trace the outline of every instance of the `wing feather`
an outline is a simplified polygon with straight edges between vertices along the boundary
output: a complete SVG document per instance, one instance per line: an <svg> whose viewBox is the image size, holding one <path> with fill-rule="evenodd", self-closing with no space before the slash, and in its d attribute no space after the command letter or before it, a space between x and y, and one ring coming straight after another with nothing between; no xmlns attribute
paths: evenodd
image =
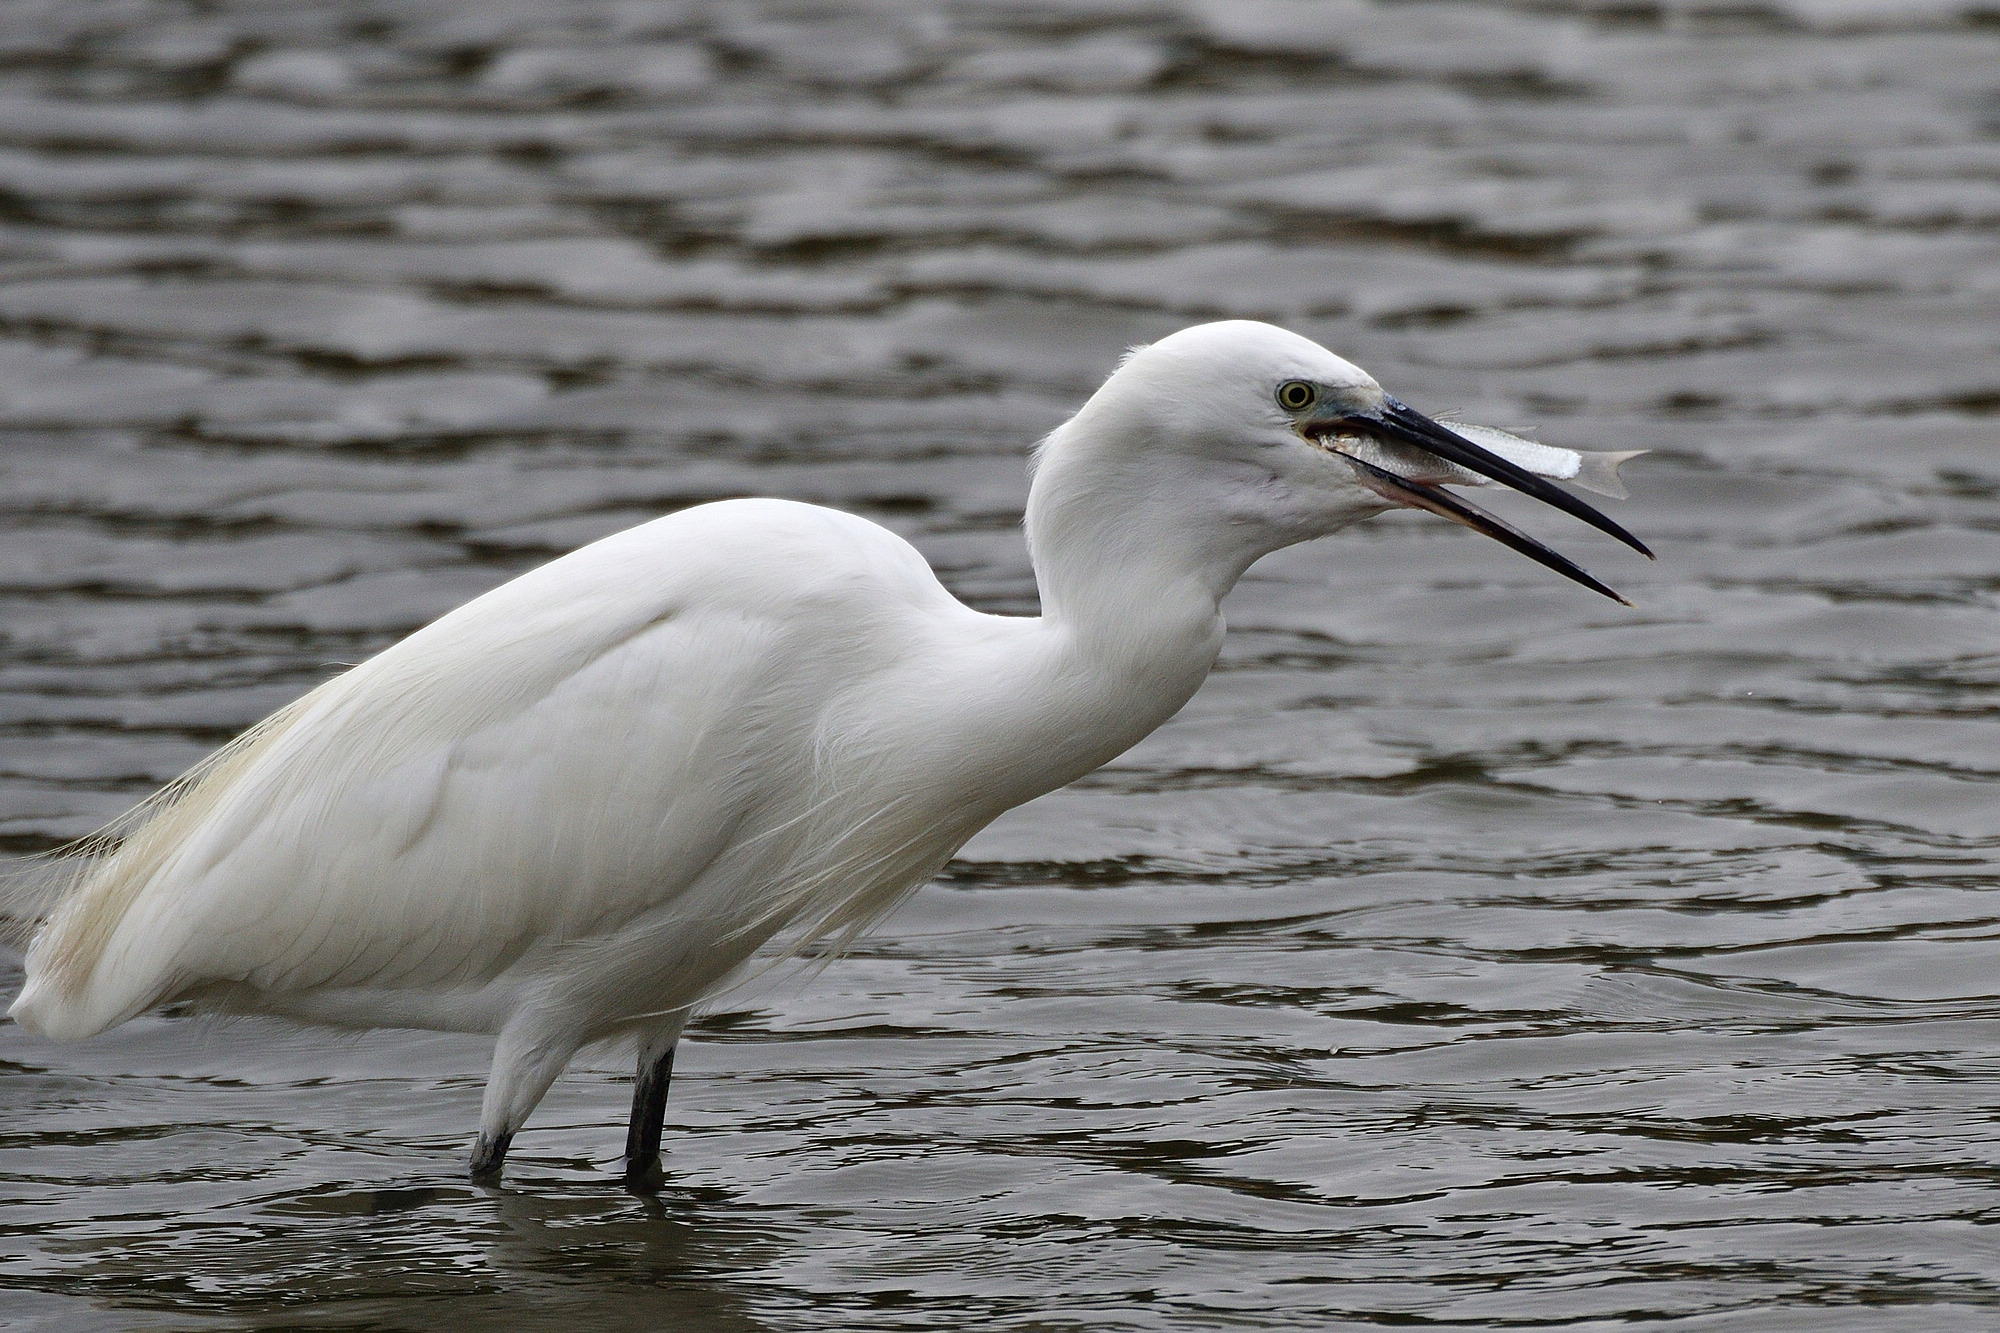
<svg viewBox="0 0 2000 1333"><path fill-rule="evenodd" d="M36 940L15 1017L50 1036L82 1036L203 985L243 985L283 993L326 987L478 987L534 949L607 931L672 899L720 853L761 783L812 763L813 694L838 689L838 670L799 671L800 642L832 607L813 600L856 574L828 556L827 527L868 547L901 541L845 515L772 502L734 502L691 511L615 536L532 572L462 607L272 716L171 789L123 844L97 859ZM795 569L774 567L790 545L802 559Z"/></svg>

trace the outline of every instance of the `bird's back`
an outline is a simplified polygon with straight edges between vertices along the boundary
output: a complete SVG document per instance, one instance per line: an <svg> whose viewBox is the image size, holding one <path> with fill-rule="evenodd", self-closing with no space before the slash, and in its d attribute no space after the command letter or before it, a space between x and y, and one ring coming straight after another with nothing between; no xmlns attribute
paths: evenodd
<svg viewBox="0 0 2000 1333"><path fill-rule="evenodd" d="M830 710L930 640L933 626L968 616L908 544L867 521L817 507L767 500L704 505L613 536L495 589L311 693L225 749L83 876L30 950L27 983L11 1011L26 1027L59 1037L86 1036L178 995L218 994L257 1008L316 993L377 996L354 1020L493 1031L520 999L516 982L552 958L662 912L725 859L741 877L783 862L811 821Z"/></svg>

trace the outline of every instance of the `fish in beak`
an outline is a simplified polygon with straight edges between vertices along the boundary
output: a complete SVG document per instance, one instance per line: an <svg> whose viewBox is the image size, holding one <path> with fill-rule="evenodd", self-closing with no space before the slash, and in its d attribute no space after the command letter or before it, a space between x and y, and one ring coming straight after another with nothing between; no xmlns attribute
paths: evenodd
<svg viewBox="0 0 2000 1333"><path fill-rule="evenodd" d="M1444 484L1502 484L1556 507L1614 537L1651 560L1654 553L1621 526L1539 473L1557 475L1608 494L1623 495L1616 477L1616 466L1637 452L1592 454L1544 446L1489 428L1442 424L1385 395L1380 405L1314 417L1301 425L1306 435L1352 464L1359 480L1396 506L1423 509L1477 531L1582 585L1629 606L1633 604L1562 555L1467 500L1444 489Z"/></svg>

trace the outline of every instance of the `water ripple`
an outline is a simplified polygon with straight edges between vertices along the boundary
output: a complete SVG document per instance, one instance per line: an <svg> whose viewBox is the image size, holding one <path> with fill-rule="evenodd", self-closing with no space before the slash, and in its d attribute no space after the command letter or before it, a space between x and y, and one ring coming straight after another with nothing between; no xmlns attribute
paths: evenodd
<svg viewBox="0 0 2000 1333"><path fill-rule="evenodd" d="M642 1202L611 1188L626 1055L598 1052L563 1081L518 1143L508 1189L476 1191L458 1177L488 1053L478 1039L154 1016L74 1047L0 1028L0 1322L30 1327L578 1329L1584 1327L1888 1331L1983 1326L2000 1303L1992 1201L2000 917L1989 900L2000 733L1994 729L2000 179L1991 12L1967 0L1570 4L1123 0L1055 5L473 3L91 5L43 0L0 24L0 848L29 852L87 831L311 684L525 567L662 511L760 492L842 505L905 532L976 606L1035 609L1019 524L1026 450L1133 344L1212 315L1282 319L1360 361L1412 402L1594 448L1643 448L1626 517L1663 559L1617 579L1641 610L1605 607L1422 516L1393 516L1265 561L1235 594L1221 668L1180 719L1096 776L1006 817L857 950L720 998L692 1031L677 1069L664 1194ZM1566 532L1586 564L1610 547Z"/></svg>

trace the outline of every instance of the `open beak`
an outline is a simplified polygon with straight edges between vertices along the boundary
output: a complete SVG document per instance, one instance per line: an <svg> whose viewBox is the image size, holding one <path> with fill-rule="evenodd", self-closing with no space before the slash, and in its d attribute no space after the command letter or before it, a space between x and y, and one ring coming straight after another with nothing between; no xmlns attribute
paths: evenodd
<svg viewBox="0 0 2000 1333"><path fill-rule="evenodd" d="M1628 606L1633 604L1559 553L1438 484L1405 477L1339 448L1330 440L1342 436L1361 436L1396 445L1412 446L1445 461L1548 503L1607 533L1651 559L1654 553L1625 529L1567 491L1476 444L1387 395L1381 407L1310 421L1305 431L1350 462L1360 480L1397 505L1428 510L1485 535L1580 584Z"/></svg>

